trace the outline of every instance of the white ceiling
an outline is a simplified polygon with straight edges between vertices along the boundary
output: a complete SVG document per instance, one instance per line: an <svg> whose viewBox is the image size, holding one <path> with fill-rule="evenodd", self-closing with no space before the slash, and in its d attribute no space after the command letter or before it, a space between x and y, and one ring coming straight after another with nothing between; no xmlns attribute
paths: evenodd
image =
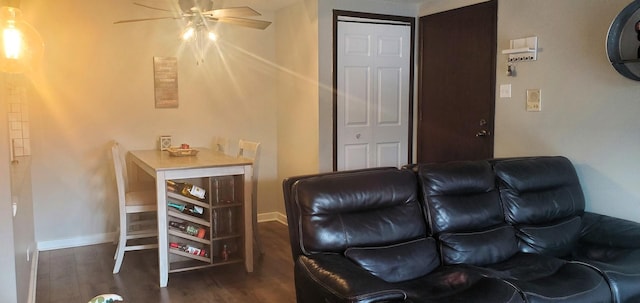
<svg viewBox="0 0 640 303"><path fill-rule="evenodd" d="M259 11L262 10L275 10L291 5L296 2L301 0L229 0L215 1L213 2L223 3L223 6L227 7L236 6L249 6ZM382 0L384 1L396 3L413 3L415 4L424 2L424 0Z"/></svg>

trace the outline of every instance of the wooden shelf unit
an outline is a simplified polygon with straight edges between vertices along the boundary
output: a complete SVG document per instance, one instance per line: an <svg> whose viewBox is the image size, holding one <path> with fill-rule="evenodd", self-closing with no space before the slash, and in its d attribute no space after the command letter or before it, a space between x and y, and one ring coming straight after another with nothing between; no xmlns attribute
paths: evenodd
<svg viewBox="0 0 640 303"><path fill-rule="evenodd" d="M246 207L252 207L244 204L244 175L230 175L183 179L174 179L175 182L188 183L202 187L206 190L205 199L197 200L171 191L166 193L167 203L176 203L189 206L195 205L204 208L202 217L182 212L172 207L167 206L167 222L177 222L194 225L206 231L204 237L200 238L186 233L177 228L169 226L167 231L169 243L177 243L192 246L206 251L206 256L194 255L176 248L169 247L169 272L179 272L229 264L243 262L245 254L244 239L245 231L244 212ZM226 245L228 253L225 260L223 251Z"/></svg>

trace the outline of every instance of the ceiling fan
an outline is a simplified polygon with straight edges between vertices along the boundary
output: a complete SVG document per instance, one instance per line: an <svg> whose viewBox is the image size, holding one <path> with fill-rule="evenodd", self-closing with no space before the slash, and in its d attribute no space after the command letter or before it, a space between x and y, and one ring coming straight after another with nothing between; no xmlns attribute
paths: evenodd
<svg viewBox="0 0 640 303"><path fill-rule="evenodd" d="M261 14L247 6L213 9L213 0L177 0L181 11L178 12L167 9L155 7L136 2L132 4L151 9L173 13L173 16L154 17L135 19L122 20L114 22L115 24L167 19L185 19L191 24L198 26L203 24L207 21L224 23L263 30L267 28L272 23L268 21L249 19L245 17L252 17L261 16Z"/></svg>

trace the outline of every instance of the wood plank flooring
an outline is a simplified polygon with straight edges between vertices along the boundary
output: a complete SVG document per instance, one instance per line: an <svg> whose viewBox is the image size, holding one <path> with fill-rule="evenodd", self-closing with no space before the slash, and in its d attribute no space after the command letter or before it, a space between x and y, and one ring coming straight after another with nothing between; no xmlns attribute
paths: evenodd
<svg viewBox="0 0 640 303"><path fill-rule="evenodd" d="M112 274L115 247L112 243L49 251L39 252L36 297L36 303L86 303L97 294L116 293L124 297L126 303L192 303L213 302L217 303L252 302L266 302L289 303L295 302L295 294L293 278L293 268L287 226L277 222L265 222L259 224L259 228L264 254L256 260L253 273L246 273L243 264L236 264L178 273L170 273L168 287L160 288L158 284L157 250L126 252L120 274Z"/></svg>

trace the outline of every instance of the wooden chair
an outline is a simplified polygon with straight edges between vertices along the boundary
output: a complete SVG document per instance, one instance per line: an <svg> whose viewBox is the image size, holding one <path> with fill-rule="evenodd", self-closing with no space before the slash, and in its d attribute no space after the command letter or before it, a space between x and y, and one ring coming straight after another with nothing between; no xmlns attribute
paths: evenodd
<svg viewBox="0 0 640 303"><path fill-rule="evenodd" d="M140 187L128 182L127 175L126 163L121 155L119 143L115 142L112 146L112 153L118 194L119 208L119 221L118 242L116 252L114 256L115 263L113 271L114 274L119 272L126 251L149 249L158 248L157 240L158 230L155 222L157 208L155 187L145 190L140 189ZM128 244L129 240L139 243ZM150 217L154 218L151 220L147 219Z"/></svg>
<svg viewBox="0 0 640 303"><path fill-rule="evenodd" d="M252 203L253 227L254 243L257 248L259 253L262 254L262 247L258 231L257 224L257 195L258 173L259 165L260 147L260 143L243 140L241 138L238 145L238 157L243 157L251 159L253 162L252 191L251 202Z"/></svg>
<svg viewBox="0 0 640 303"><path fill-rule="evenodd" d="M229 142L227 138L220 137L216 137L214 140L214 146L213 150L216 151L220 152L225 153L228 151L228 146Z"/></svg>

